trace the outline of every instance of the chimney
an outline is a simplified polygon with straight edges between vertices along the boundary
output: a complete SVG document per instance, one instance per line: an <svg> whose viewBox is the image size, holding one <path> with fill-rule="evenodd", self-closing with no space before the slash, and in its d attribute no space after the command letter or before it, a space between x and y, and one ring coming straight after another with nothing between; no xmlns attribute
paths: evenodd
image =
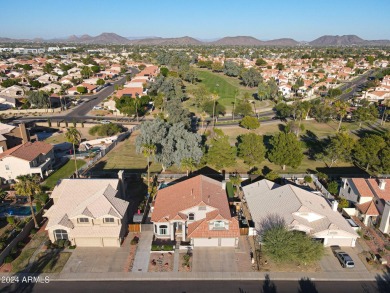
<svg viewBox="0 0 390 293"><path fill-rule="evenodd" d="M124 199L126 198L126 189L124 179L124 170L120 170L118 173L119 185L119 193L121 198Z"/></svg>
<svg viewBox="0 0 390 293"><path fill-rule="evenodd" d="M337 212L338 204L338 203L335 199L332 203L332 210L336 212Z"/></svg>
<svg viewBox="0 0 390 293"><path fill-rule="evenodd" d="M221 185L222 189L226 190L226 182L224 179L221 183Z"/></svg>
<svg viewBox="0 0 390 293"><path fill-rule="evenodd" d="M210 204L210 195L208 195L208 204Z"/></svg>
<svg viewBox="0 0 390 293"><path fill-rule="evenodd" d="M386 183L385 179L379 179L379 189L384 190L385 190Z"/></svg>
<svg viewBox="0 0 390 293"><path fill-rule="evenodd" d="M24 123L20 123L22 124L19 124L20 135L22 139L22 142L25 143L29 141L30 141L29 133L28 132L26 128Z"/></svg>

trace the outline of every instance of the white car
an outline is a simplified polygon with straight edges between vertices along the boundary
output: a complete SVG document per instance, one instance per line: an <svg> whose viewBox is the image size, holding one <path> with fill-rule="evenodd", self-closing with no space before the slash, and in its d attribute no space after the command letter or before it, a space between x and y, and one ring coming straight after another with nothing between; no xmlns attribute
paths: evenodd
<svg viewBox="0 0 390 293"><path fill-rule="evenodd" d="M100 124L109 124L112 122L108 120L102 120L101 119Z"/></svg>
<svg viewBox="0 0 390 293"><path fill-rule="evenodd" d="M101 110L104 108L101 106L95 106L94 105L93 110Z"/></svg>

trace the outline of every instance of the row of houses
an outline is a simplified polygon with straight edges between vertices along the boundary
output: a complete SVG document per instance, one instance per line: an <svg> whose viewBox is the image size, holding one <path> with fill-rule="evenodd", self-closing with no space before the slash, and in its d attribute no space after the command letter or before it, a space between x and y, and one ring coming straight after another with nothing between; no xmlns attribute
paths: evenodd
<svg viewBox="0 0 390 293"><path fill-rule="evenodd" d="M155 238L174 241L195 247L235 247L239 246L240 224L235 208L228 200L225 181L221 182L203 175L197 175L160 189L151 203L150 216ZM58 183L51 196L55 204L44 214L49 220L46 228L52 241L66 239L79 246L119 246L126 234L128 219L126 211L130 194L127 194L121 171L117 179L65 179ZM304 232L325 245L355 246L358 235L337 210L337 204L331 204L323 197L290 184L281 186L268 180L263 180L246 185L242 188L245 200L254 223L254 230L260 233L262 221L271 215L276 214L284 220L288 228Z"/></svg>

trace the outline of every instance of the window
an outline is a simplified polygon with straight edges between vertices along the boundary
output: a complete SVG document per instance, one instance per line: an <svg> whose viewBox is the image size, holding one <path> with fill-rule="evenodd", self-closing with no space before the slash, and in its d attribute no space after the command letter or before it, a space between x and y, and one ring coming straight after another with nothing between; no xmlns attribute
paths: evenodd
<svg viewBox="0 0 390 293"><path fill-rule="evenodd" d="M78 223L89 223L89 218L79 218L78 221Z"/></svg>
<svg viewBox="0 0 390 293"><path fill-rule="evenodd" d="M214 228L221 229L221 228L225 228L225 222L221 221L215 221L214 224Z"/></svg>
<svg viewBox="0 0 390 293"><path fill-rule="evenodd" d="M114 218L104 218L103 221L105 223L114 223Z"/></svg>
<svg viewBox="0 0 390 293"><path fill-rule="evenodd" d="M189 221L194 221L195 217L194 213L189 213L188 218Z"/></svg>
<svg viewBox="0 0 390 293"><path fill-rule="evenodd" d="M9 165L5 165L5 169L7 170L11 169L9 167Z"/></svg>
<svg viewBox="0 0 390 293"><path fill-rule="evenodd" d="M351 190L350 186L348 189L348 194L350 194Z"/></svg>
<svg viewBox="0 0 390 293"><path fill-rule="evenodd" d="M159 227L160 233L158 234L163 235L167 235L168 233L168 229L167 225L160 225Z"/></svg>
<svg viewBox="0 0 390 293"><path fill-rule="evenodd" d="M54 230L54 235L56 240L62 240L60 239L68 240L68 235L66 230L65 230L57 229L59 230Z"/></svg>

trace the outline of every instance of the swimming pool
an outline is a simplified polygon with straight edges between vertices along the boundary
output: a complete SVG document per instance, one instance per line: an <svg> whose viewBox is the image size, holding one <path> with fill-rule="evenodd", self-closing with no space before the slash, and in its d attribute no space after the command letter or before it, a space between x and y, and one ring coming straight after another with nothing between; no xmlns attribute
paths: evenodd
<svg viewBox="0 0 390 293"><path fill-rule="evenodd" d="M0 217L11 216L18 216L22 217L23 216L27 216L31 215L31 211L29 206L18 206L12 205L14 206L9 205L8 206L4 206L0 207ZM35 212L36 210L35 205L33 208Z"/></svg>

